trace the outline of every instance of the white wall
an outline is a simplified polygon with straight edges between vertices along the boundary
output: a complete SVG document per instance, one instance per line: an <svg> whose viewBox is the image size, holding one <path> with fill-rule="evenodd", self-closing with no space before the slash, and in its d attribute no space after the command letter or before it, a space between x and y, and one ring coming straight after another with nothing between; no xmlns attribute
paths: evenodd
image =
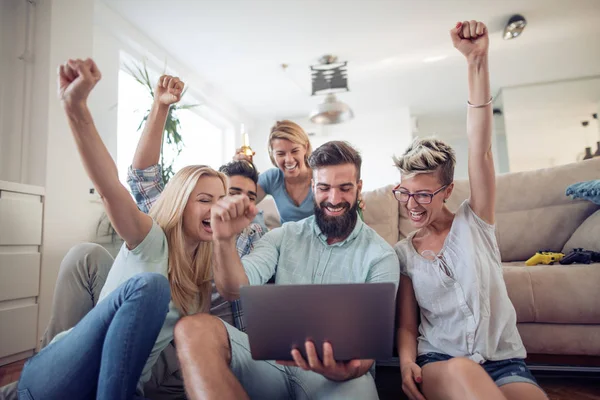
<svg viewBox="0 0 600 400"><path fill-rule="evenodd" d="M20 162L22 147L21 135L23 119L22 107L24 98L23 87L25 76L25 62L18 59L23 53L25 49L25 39L27 2L23 1L1 1L0 6L0 70L2 74L0 81L0 137L0 180L13 181L20 181L21 175L21 166Z"/></svg>
<svg viewBox="0 0 600 400"><path fill-rule="evenodd" d="M597 140L600 141L600 101L598 101L596 111L597 117L595 120L598 132L597 136Z"/></svg>
<svg viewBox="0 0 600 400"><path fill-rule="evenodd" d="M435 137L445 142L455 150L456 156L455 179L463 179L468 177L468 143L466 133L466 110L462 110L454 113L429 115L421 115L417 117L418 132L414 135L421 138L431 137Z"/></svg>
<svg viewBox="0 0 600 400"><path fill-rule="evenodd" d="M510 168L510 164L508 151L507 138L504 129L504 121L502 117L497 117L493 120L498 121L494 126L502 126L496 130L497 133L495 137L496 139L494 145L497 151L494 153L496 169L496 173L506 173L511 172Z"/></svg>
<svg viewBox="0 0 600 400"><path fill-rule="evenodd" d="M423 115L417 117L418 125L418 132L414 136L423 137L435 137L445 142L453 148L456 154L455 179L468 179L468 144L466 122L466 109L454 113L431 115ZM493 147L492 147L494 158L496 173L504 173L509 172L508 157L506 145L506 137L504 133L504 120L499 116L494 116L494 128L492 133Z"/></svg>
<svg viewBox="0 0 600 400"><path fill-rule="evenodd" d="M27 152L23 154L22 164L28 167L22 183L26 183L45 187L48 155L47 148L49 137L48 133L49 109L50 103L57 101L56 95L55 72L56 66L51 65L51 59L50 55L51 43L50 33L52 20L48 14L52 11L51 2L47 0L42 0L35 6L35 24L33 50L34 60L33 64L31 105L28 114L30 118L29 130L28 134L30 139Z"/></svg>
<svg viewBox="0 0 600 400"><path fill-rule="evenodd" d="M107 32L105 28L94 25L93 32L93 57L99 68L102 73L102 79L96 87L93 93L90 97L90 107L93 107L96 126L106 146L114 159L117 160L117 128L118 78L120 67L120 44L114 37Z"/></svg>
<svg viewBox="0 0 600 400"><path fill-rule="evenodd" d="M597 149L596 141L600 140L600 124L591 117L594 112L598 112L600 95L600 78L593 78L507 88L503 88L494 103L495 108L502 108L502 115L494 115L493 146L496 172L501 173L540 169L574 162L582 158L585 147L592 147L592 153ZM457 179L468 177L468 143L466 139L466 110L461 110L454 113L418 116L418 137L435 136L451 145L456 152L457 160L455 175ZM580 123L585 120L590 122L586 128Z"/></svg>
<svg viewBox="0 0 600 400"><path fill-rule="evenodd" d="M45 96L46 109L34 110L33 117L41 119L39 129L31 133L31 141L46 141L46 152L45 177L46 197L44 213L44 224L38 336L42 334L49 319L54 287L60 262L71 246L82 241L88 241L93 238L94 228L102 210L99 204L90 202L88 191L91 184L82 166L60 102L56 99L56 66L70 58L85 58L93 55L93 20L94 4L93 0L80 0L76 2L42 0L37 3L36 10L38 34L50 39L41 45L50 46L36 55L36 70L38 66L43 71L36 71L36 77L40 78L34 87L34 97ZM95 105L90 101L91 112L96 115Z"/></svg>
<svg viewBox="0 0 600 400"><path fill-rule="evenodd" d="M343 140L347 141L360 151L363 159L362 171L363 189L370 190L399 181L399 174L393 163L392 156L401 154L411 141L411 133L410 116L408 108L402 108L393 110L367 114L357 112L353 120L341 124L324 126L312 124L307 118L289 118L304 128L307 133L316 133L310 138L313 149L328 141L335 140ZM272 166L267 151L267 143L270 130L276 120L261 120L255 127L249 130L250 144L257 153L254 160L259 170L263 171Z"/></svg>
<svg viewBox="0 0 600 400"><path fill-rule="evenodd" d="M585 147L596 148L596 141L600 140L596 121L592 117L592 113L597 112L600 99L600 76L592 79L585 79L509 88L503 89L504 115L510 166L511 171L520 171L544 168L575 162L582 158ZM580 123L585 120L590 122L586 128Z"/></svg>

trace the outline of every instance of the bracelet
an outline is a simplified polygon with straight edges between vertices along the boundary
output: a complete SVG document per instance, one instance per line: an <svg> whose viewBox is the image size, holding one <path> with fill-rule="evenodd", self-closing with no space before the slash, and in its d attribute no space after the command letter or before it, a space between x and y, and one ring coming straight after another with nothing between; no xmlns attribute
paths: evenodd
<svg viewBox="0 0 600 400"><path fill-rule="evenodd" d="M486 103L479 105L475 105L471 104L468 100L467 103L468 107L475 108L482 108L487 106L491 104L493 100L493 96L491 96L489 101Z"/></svg>

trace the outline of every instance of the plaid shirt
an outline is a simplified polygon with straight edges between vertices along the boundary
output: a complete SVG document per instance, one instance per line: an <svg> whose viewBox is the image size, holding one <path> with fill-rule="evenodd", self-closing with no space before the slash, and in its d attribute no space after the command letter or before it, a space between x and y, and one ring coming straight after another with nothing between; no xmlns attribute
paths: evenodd
<svg viewBox="0 0 600 400"><path fill-rule="evenodd" d="M164 183L162 179L162 173L160 165L154 165L142 170L130 167L128 170L127 182L139 208L142 212L147 213L159 197L164 188ZM238 237L236 243L236 247L240 258L248 254L253 250L255 242L261 238L266 232L266 227L258 223L251 223L248 227L243 230ZM246 332L246 327L243 318L243 311L240 300L234 300L231 305L234 322L237 329Z"/></svg>

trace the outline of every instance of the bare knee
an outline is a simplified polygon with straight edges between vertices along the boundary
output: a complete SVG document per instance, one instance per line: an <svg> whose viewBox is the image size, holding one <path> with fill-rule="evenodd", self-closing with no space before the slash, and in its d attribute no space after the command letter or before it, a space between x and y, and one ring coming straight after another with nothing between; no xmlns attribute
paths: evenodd
<svg viewBox="0 0 600 400"><path fill-rule="evenodd" d="M480 365L473 361L469 359L462 357L456 357L447 361L446 364L447 373L451 376L455 378L460 377L471 376L482 373L485 373L485 371Z"/></svg>
<svg viewBox="0 0 600 400"><path fill-rule="evenodd" d="M230 362L231 354L227 331L223 323L219 318L203 313L193 315L184 317L179 320L175 326L174 331L174 336L176 347L186 352L192 352L196 354L208 355L212 354L224 359L229 363Z"/></svg>
<svg viewBox="0 0 600 400"><path fill-rule="evenodd" d="M483 398L478 396L482 391L498 390L495 385L486 372L480 365L466 358L457 357L450 360L430 363L424 366L422 370L423 386L423 393L427 399L450 399ZM485 398L496 399L499 397L491 395Z"/></svg>
<svg viewBox="0 0 600 400"><path fill-rule="evenodd" d="M461 357L457 357L446 361L437 362L429 364L423 367L422 371L423 381L425 382L434 380L438 383L446 382L447 383L456 383L461 381L465 378L471 376L476 375L481 372L485 372L478 364L466 358Z"/></svg>

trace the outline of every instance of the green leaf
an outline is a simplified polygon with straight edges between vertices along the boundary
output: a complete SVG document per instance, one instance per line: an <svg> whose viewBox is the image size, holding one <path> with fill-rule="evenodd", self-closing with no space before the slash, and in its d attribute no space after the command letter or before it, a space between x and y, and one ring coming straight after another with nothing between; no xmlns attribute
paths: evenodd
<svg viewBox="0 0 600 400"><path fill-rule="evenodd" d="M137 71L134 71L132 67L128 65L126 65L125 68L130 75L140 84L145 86L145 84L143 80L141 78L139 72L139 68L136 67Z"/></svg>
<svg viewBox="0 0 600 400"><path fill-rule="evenodd" d="M145 80L151 93L153 93L152 82L151 84L145 60L144 61L144 70Z"/></svg>
<svg viewBox="0 0 600 400"><path fill-rule="evenodd" d="M143 118L139 125L137 129L137 131L139 131L147 120L149 116L149 114L146 114Z"/></svg>

